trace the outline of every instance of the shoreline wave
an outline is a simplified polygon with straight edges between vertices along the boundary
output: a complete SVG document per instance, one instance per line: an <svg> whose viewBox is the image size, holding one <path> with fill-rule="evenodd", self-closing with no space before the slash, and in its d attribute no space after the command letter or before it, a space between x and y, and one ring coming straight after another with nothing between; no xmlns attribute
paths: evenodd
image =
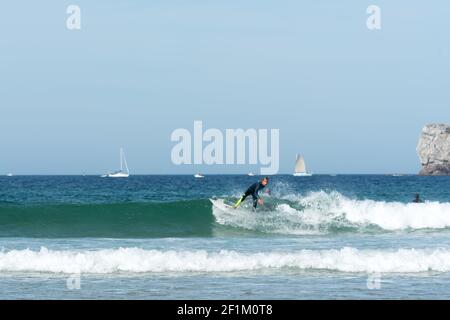
<svg viewBox="0 0 450 320"><path fill-rule="evenodd" d="M131 273L207 273L248 272L264 270L275 270L279 271L285 269L302 271L315 270L357 273L397 273L450 272L450 249L409 249L387 250L360 250L350 247L345 247L340 249L322 250L302 250L290 252L277 252L273 251L249 253L223 250L215 252L210 252L203 250L182 251L170 250L146 250L138 248L129 248L107 249L92 251L49 250L45 248L35 251L29 249L4 251L0 252L0 271L5 272L79 273L105 274L126 272Z"/></svg>

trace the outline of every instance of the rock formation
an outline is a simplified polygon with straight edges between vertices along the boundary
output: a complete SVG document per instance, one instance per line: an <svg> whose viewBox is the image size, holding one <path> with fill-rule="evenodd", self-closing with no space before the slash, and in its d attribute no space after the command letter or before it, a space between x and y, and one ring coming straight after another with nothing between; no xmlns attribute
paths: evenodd
<svg viewBox="0 0 450 320"><path fill-rule="evenodd" d="M450 175L450 125L440 124L428 124L423 129L418 143L417 150L422 165L422 169L419 174L422 175Z"/></svg>

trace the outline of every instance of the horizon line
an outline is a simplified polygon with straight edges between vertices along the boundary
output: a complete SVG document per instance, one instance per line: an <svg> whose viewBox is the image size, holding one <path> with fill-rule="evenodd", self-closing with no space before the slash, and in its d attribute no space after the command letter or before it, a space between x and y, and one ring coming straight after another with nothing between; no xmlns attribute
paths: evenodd
<svg viewBox="0 0 450 320"><path fill-rule="evenodd" d="M417 173L398 173L394 172L378 173L363 173L359 172L351 173L331 173L314 173L311 175L375 175L420 175ZM44 174L38 173L32 173L30 174L13 174L12 178L13 177L24 176L96 176L100 177L104 174L90 174L60 173L48 173ZM196 174L194 173L137 173L135 174L130 174L130 176L164 176L188 176ZM200 173L205 176L222 175L228 175L232 176L241 175L248 175L248 173ZM266 174L259 174L255 173L254 176L270 176L285 175L289 175L293 176L293 173L279 173L270 175ZM8 177L7 174L2 174L0 177Z"/></svg>

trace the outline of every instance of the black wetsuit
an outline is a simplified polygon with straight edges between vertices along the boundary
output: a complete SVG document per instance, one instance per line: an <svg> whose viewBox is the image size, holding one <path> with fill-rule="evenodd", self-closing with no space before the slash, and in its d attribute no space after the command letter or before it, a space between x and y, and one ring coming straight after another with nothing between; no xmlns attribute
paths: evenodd
<svg viewBox="0 0 450 320"><path fill-rule="evenodd" d="M244 201L247 197L251 195L253 199L253 207L256 209L258 202L259 197L258 192L264 188L265 186L260 182L256 182L248 188L242 197L242 200L240 201Z"/></svg>

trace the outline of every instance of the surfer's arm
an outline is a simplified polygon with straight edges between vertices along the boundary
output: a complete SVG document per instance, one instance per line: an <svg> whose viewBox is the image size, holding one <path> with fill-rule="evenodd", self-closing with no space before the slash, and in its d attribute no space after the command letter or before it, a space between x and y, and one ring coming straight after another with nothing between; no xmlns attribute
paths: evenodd
<svg viewBox="0 0 450 320"><path fill-rule="evenodd" d="M259 191L263 189L265 187L258 186L255 191L254 194L256 197L257 198L259 199L260 198ZM270 194L270 189L267 188L267 189L262 192L269 194Z"/></svg>

